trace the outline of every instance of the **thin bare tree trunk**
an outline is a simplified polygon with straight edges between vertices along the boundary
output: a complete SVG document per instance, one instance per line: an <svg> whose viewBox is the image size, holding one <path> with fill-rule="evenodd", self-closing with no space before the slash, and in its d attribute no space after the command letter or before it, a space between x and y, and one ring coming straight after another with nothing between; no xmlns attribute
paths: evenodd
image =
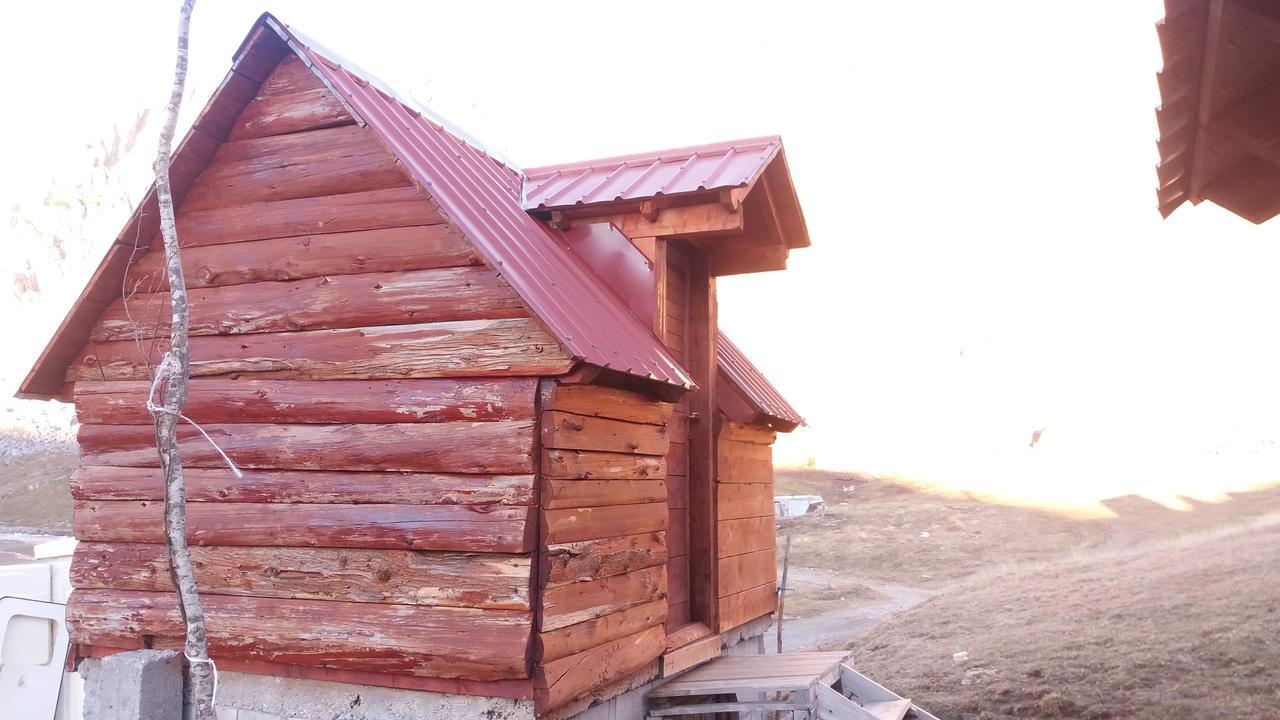
<svg viewBox="0 0 1280 720"><path fill-rule="evenodd" d="M167 380L163 406L153 413L160 461L165 475L165 533L171 576L178 595L180 610L186 626L185 654L188 661L188 681L195 720L215 720L213 668L208 660L208 645L203 612L198 593L187 540L185 484L176 431L179 418L187 400L190 359L188 336L189 317L188 300L180 256L173 199L169 175L172 145L187 74L190 21L195 0L183 0L180 11L174 84L166 110L155 164L156 188L166 260L166 271L171 291L172 311L171 351L157 370L157 382Z"/></svg>

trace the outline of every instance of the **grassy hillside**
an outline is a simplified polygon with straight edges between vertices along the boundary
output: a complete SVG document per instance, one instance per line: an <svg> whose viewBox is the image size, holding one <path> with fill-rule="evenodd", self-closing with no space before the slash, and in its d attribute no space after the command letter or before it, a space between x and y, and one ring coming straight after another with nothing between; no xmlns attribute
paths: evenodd
<svg viewBox="0 0 1280 720"><path fill-rule="evenodd" d="M1280 717L1280 536L1280 514L1249 524L1113 552L1102 552L980 573L914 609L887 620L849 644L859 668L872 676L888 680L898 692L911 696L940 717L958 720L1037 718L1184 720ZM957 664L952 655L967 651L969 661Z"/></svg>

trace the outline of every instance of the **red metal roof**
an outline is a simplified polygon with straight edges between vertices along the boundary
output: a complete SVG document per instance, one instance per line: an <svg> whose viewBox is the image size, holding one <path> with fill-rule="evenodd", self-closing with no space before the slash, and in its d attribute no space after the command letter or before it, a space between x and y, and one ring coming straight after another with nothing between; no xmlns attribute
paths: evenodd
<svg viewBox="0 0 1280 720"><path fill-rule="evenodd" d="M721 330L718 334L718 368L747 398L762 413L783 423L792 426L786 430L806 424L804 419L763 374Z"/></svg>
<svg viewBox="0 0 1280 720"><path fill-rule="evenodd" d="M779 137L772 136L654 152L525 169L524 209L532 210L626 200L748 186L777 153L782 144Z"/></svg>
<svg viewBox="0 0 1280 720"><path fill-rule="evenodd" d="M693 387L693 381L648 328L642 325L570 249L564 237L526 213L520 203L521 179L518 173L428 118L332 54L321 50L267 14L263 21L280 32L328 85L348 104L352 114L392 151L436 202L445 216L474 244L572 354L584 362L683 387Z"/></svg>

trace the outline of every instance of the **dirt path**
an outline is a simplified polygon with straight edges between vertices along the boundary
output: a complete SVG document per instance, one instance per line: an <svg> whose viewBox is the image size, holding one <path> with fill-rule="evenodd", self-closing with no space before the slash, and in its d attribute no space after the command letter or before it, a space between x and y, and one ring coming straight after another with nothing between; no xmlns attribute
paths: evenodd
<svg viewBox="0 0 1280 720"><path fill-rule="evenodd" d="M789 612L784 624L784 651L800 651L813 649L820 645L842 644L880 619L914 607L937 594L936 590L910 587L843 575L838 578L839 586L832 587L832 573L817 568L793 567L789 570L788 583L794 594L819 589L861 597L826 610L803 617L793 617ZM773 649L773 639L769 638L766 644Z"/></svg>

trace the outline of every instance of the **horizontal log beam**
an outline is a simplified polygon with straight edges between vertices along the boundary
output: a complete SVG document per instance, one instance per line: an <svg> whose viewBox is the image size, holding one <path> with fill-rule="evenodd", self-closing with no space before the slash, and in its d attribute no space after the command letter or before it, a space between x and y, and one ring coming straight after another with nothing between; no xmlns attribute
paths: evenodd
<svg viewBox="0 0 1280 720"><path fill-rule="evenodd" d="M229 136L230 141L294 133L351 124L355 122L338 98L326 88L322 87L257 97L242 111Z"/></svg>
<svg viewBox="0 0 1280 720"><path fill-rule="evenodd" d="M717 202L694 205L661 208L651 220L638 212L616 214L587 218L573 217L570 222L609 222L620 232L628 237L696 237L740 233L744 227L744 216L741 209L730 209Z"/></svg>
<svg viewBox="0 0 1280 720"><path fill-rule="evenodd" d="M575 361L535 319L506 319L465 321L351 329L256 334L244 336L207 336L191 338L191 376L198 377L248 373L291 379L367 379L486 376L531 376L560 374L570 369ZM90 343L68 369L67 380L146 380L161 358L162 343L149 343L150 357L144 359L134 341Z"/></svg>
<svg viewBox="0 0 1280 720"><path fill-rule="evenodd" d="M577 624L647 602L665 599L667 590L666 568L653 567L604 578L546 588L542 596L542 613L540 619L540 629L545 632Z"/></svg>
<svg viewBox="0 0 1280 720"><path fill-rule="evenodd" d="M636 423L555 411L543 413L542 424L542 442L544 447L554 449L570 449L630 453L648 455L665 455L667 451L668 437L666 426Z"/></svg>
<svg viewBox="0 0 1280 720"><path fill-rule="evenodd" d="M536 381L528 378L304 381L200 378L191 380L184 415L201 424L234 423L364 423L369 424L467 421L532 420ZM146 404L150 381L78 382L73 389L77 419L82 424L146 424L152 422Z"/></svg>
<svg viewBox="0 0 1280 720"><path fill-rule="evenodd" d="M183 248L183 271L189 288L217 287L267 281L285 281L374 272L389 272L480 265L482 261L473 246L449 225L412 225L398 227L259 239L242 242L226 239L224 243ZM123 287L130 294L153 292L167 288L163 248L156 248L139 257L128 270ZM145 306L131 301L130 308L146 310Z"/></svg>
<svg viewBox="0 0 1280 720"><path fill-rule="evenodd" d="M525 421L324 425L236 424L209 424L202 429L239 467L255 469L441 472L489 474L522 474L532 472L532 423ZM160 464L151 425L81 425L78 434L83 464L156 468ZM184 423L177 430L184 466L212 468L223 467L226 461L197 428Z"/></svg>
<svg viewBox="0 0 1280 720"><path fill-rule="evenodd" d="M544 409L574 413L580 415L603 417L630 422L664 425L670 420L674 406L670 403L662 402L644 394L605 386L564 384L555 386L548 401L544 403Z"/></svg>
<svg viewBox="0 0 1280 720"><path fill-rule="evenodd" d="M665 647L665 631L659 625L579 653L537 666L534 673L535 699L535 712L542 715L575 699L601 689L644 668L662 654Z"/></svg>
<svg viewBox="0 0 1280 720"><path fill-rule="evenodd" d="M630 535L667 530L668 512L666 503L651 503L647 504L604 507L554 509L543 511L542 542L547 545Z"/></svg>
<svg viewBox="0 0 1280 720"><path fill-rule="evenodd" d="M624 574L640 569L665 565L667 558L667 548L665 531L654 531L631 535L593 540L551 544L545 548L545 556L540 566L543 577L540 584L548 587L561 584L584 581Z"/></svg>
<svg viewBox="0 0 1280 720"><path fill-rule="evenodd" d="M195 211L239 205L247 201L274 201L338 194L348 189L375 190L410 185L409 177L396 158L362 127L355 124L300 133L224 142L210 164L197 178L179 205L180 210Z"/></svg>
<svg viewBox="0 0 1280 720"><path fill-rule="evenodd" d="M549 662L590 649L663 623L667 616L667 605L665 599L659 599L580 623L535 635L535 656L539 662Z"/></svg>
<svg viewBox="0 0 1280 720"><path fill-rule="evenodd" d="M526 677L526 654L530 633L530 613L524 611L471 609L209 595L202 597L211 655L216 660L249 660L434 677L496 680ZM72 642L113 647L130 647L144 636L182 638L184 629L174 594L105 590L75 590L68 603L67 620Z"/></svg>
<svg viewBox="0 0 1280 720"><path fill-rule="evenodd" d="M190 503L187 508L189 541L194 545L400 549L510 553L525 553L534 550L533 523L528 521L532 508L516 506L489 508L470 506L378 505L315 504L306 505L237 503ZM154 501L82 501L75 503L73 526L77 539L90 542L164 543L163 502Z"/></svg>
<svg viewBox="0 0 1280 720"><path fill-rule="evenodd" d="M661 502L665 502L667 498L666 483L660 480L564 480L546 479L541 486L541 506L546 509L594 507L628 505Z"/></svg>
<svg viewBox="0 0 1280 720"><path fill-rule="evenodd" d="M616 480L635 479L664 479L667 474L667 463L665 457L576 450L564 450L553 449L544 451L541 469L544 477L550 479Z"/></svg>
<svg viewBox="0 0 1280 720"><path fill-rule="evenodd" d="M422 270L336 275L283 282L262 282L190 290L190 336L282 332L466 320L524 317L529 314L520 298L487 267L459 267ZM89 337L98 342L169 337L171 312L168 291L117 298L98 318Z"/></svg>
<svg viewBox="0 0 1280 720"><path fill-rule="evenodd" d="M394 472L265 471L243 470L239 479L225 468L187 468L184 472L187 502L337 504L534 505L533 475L480 475ZM164 500L164 472L158 467L146 468L82 465L71 474L71 495L78 500Z"/></svg>
<svg viewBox="0 0 1280 720"><path fill-rule="evenodd" d="M233 206L199 211L180 209L177 215L177 226L182 241L185 266L191 247L279 238L441 224L445 221L425 195L412 186L378 190L363 190L326 196L274 201L244 202ZM140 246L160 248L158 234L153 238L137 238Z"/></svg>
<svg viewBox="0 0 1280 720"><path fill-rule="evenodd" d="M200 594L206 594L516 610L529 610L530 560L528 556L505 554L287 547L192 546L191 555ZM173 592L167 553L163 544L85 542L77 546L71 568L71 581L74 588Z"/></svg>

